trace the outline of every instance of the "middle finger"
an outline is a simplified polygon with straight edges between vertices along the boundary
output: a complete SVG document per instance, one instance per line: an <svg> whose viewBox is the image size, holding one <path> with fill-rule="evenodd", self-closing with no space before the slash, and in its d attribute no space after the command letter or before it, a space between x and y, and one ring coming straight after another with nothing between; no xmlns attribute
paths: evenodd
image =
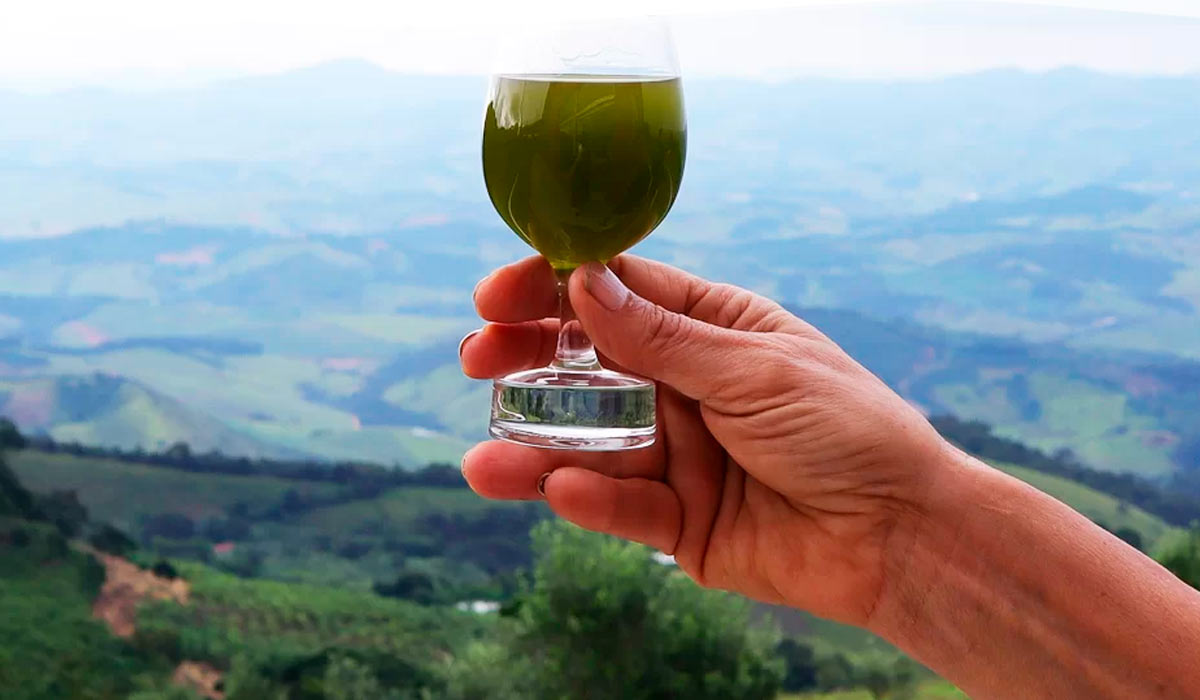
<svg viewBox="0 0 1200 700"><path fill-rule="evenodd" d="M611 452L583 452L531 447L495 440L476 445L463 456L462 472L471 488L485 498L511 500L538 500L543 497L537 490L538 483L543 475L565 466L589 469L614 478L640 478L661 480L665 467L665 452L661 438L655 444L641 449Z"/></svg>

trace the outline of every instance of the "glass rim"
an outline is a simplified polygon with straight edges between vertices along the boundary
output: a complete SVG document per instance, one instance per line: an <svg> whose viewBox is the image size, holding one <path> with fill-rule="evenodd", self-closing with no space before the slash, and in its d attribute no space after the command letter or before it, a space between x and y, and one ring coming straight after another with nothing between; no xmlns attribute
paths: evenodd
<svg viewBox="0 0 1200 700"><path fill-rule="evenodd" d="M568 80L573 77L611 79L627 78L629 82L663 81L682 78L682 71L669 16L660 14L633 15L531 19L501 33L494 46L488 72L491 77L514 77L548 80ZM564 55L551 48L554 38L564 39L566 47L576 43L583 45L605 36L613 36L612 45L592 55L604 55L599 61L587 61L585 57ZM635 35L642 40L641 46L658 46L658 55L638 55L639 51L628 48L639 46L636 38L624 47L619 44Z"/></svg>

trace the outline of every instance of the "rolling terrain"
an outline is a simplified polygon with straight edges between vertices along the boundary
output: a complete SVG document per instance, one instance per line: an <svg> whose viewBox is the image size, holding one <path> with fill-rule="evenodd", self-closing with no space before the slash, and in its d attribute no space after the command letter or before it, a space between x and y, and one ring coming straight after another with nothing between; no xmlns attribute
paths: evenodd
<svg viewBox="0 0 1200 700"><path fill-rule="evenodd" d="M59 440L158 450L178 442L239 455L362 460L405 466L453 460L483 435L489 387L458 375L453 347L476 324L469 291L492 267L528 252L489 209L477 168L479 80L396 75L368 64L343 61L285 74L223 82L173 93L89 91L35 95L0 93L0 241L0 414ZM1091 466L1161 478L1196 467L1200 456L1200 254L1200 139L1194 130L1200 84L1195 77L1122 77L1066 69L1043 74L1004 71L913 82L802 80L773 85L731 80L688 81L690 160L679 201L668 220L637 251L710 277L747 286L797 309L924 410L987 421L1003 434L1048 450L1070 449Z"/></svg>
<svg viewBox="0 0 1200 700"><path fill-rule="evenodd" d="M459 673L478 674L471 650L484 638L508 639L513 616L471 613L454 603L476 599L519 602L525 573L534 561L528 530L548 515L541 504L490 503L473 495L452 470L434 468L411 476L361 464L356 472L334 472L317 464L192 457L177 452L135 459L24 448L3 455L19 482L0 480L0 610L0 626L10 625L0 646L0 678L29 697L123 697L127 692L175 693L167 680L209 693L216 687L251 689L298 682L308 688L367 681L406 687L453 688ZM755 614L844 674L872 668L900 668L904 661L891 646L863 631L825 621L795 610L758 606ZM1026 467L1001 463L997 466L1054 496L1152 554L1183 532L1150 513L1075 481ZM94 544L105 523L119 526L134 539L119 545L143 570L112 554L101 555L77 541L71 544L49 524L21 520L4 509L21 508L20 483L33 491L35 504L51 492L75 494ZM905 677L918 697L957 697L953 688L915 667ZM857 675L835 676L819 681L830 687L857 687ZM384 488L361 488L384 476L412 482ZM334 672L350 658L350 680Z"/></svg>

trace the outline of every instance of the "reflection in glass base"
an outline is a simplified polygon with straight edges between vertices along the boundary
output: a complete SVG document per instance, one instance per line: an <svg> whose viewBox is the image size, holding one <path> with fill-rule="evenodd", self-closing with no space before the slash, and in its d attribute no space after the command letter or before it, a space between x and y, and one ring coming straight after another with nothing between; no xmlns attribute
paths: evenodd
<svg viewBox="0 0 1200 700"><path fill-rule="evenodd" d="M655 433L655 390L653 382L607 370L570 370L551 367L525 371L497 379L494 384L490 433L493 437L520 444L549 448L595 451L634 449L653 445Z"/></svg>

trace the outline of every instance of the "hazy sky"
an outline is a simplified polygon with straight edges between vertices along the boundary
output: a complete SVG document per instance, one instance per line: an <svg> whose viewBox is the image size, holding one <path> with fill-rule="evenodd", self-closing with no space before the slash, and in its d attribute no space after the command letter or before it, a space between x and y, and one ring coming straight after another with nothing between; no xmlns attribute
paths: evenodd
<svg viewBox="0 0 1200 700"><path fill-rule="evenodd" d="M390 2L351 0L308 2L301 0L39 0L35 2L6 2L0 13L0 85L30 87L84 84L160 84L225 75L272 72L338 58L359 57L405 72L485 73L493 38L506 24L540 16L650 12L673 15L681 58L687 73L769 77L802 75L919 76L1010 66L1039 70L1070 64L1118 72L1165 73L1200 72L1200 0L1064 0L1054 3L915 2L904 0L781 3L750 0L605 0L601 4L559 0L394 0Z"/></svg>

